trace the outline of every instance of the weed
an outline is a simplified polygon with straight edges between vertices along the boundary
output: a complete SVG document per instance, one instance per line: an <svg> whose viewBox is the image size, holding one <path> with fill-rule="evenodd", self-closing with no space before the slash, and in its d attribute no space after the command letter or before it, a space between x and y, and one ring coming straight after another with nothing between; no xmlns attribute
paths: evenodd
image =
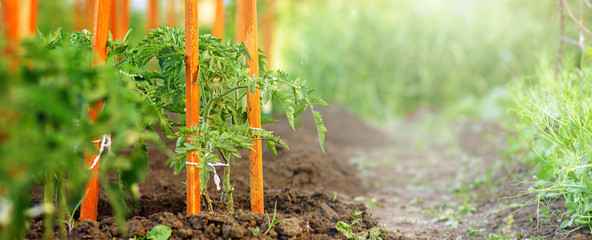
<svg viewBox="0 0 592 240"><path fill-rule="evenodd" d="M254 227L256 228L251 227L247 228L250 230L255 237L259 237L257 236L261 235L261 231L259 227Z"/></svg>
<svg viewBox="0 0 592 240"><path fill-rule="evenodd" d="M268 221L268 225L267 230L262 234L267 234L274 226L280 223L280 222L293 220L293 218L282 219L280 220L276 220L276 219L277 201L276 201L274 206L274 210L272 218L270 219L269 215L266 215Z"/></svg>
<svg viewBox="0 0 592 240"><path fill-rule="evenodd" d="M379 227L375 227L363 232L358 233L354 233L354 226L363 220L355 217L365 212L361 211L355 211L352 215L355 219L349 224L343 221L339 221L336 225L336 229L340 232L344 234L347 239L353 239L357 240L359 239L363 239L382 240L382 234Z"/></svg>
<svg viewBox="0 0 592 240"><path fill-rule="evenodd" d="M171 228L167 226L162 225L158 225L154 227L144 236L131 238L129 239L132 240L167 240L171 236L172 232Z"/></svg>

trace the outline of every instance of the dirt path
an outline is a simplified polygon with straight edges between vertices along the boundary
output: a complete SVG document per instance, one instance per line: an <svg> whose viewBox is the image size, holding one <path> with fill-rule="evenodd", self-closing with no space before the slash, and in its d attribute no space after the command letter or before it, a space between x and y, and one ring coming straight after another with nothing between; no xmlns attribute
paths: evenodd
<svg viewBox="0 0 592 240"><path fill-rule="evenodd" d="M531 194L524 194L529 185L519 182L532 180L532 175L521 161L521 153L509 152L508 139L512 134L495 121L473 120L466 118L444 121L439 117L423 113L388 127L383 133L393 137L388 146L357 151L362 154L350 161L361 170L363 182L371 191L361 199L370 207L369 211L388 230L403 239L589 239L590 233L583 229L568 234L557 227L565 208L560 200L539 205L534 202L526 204L535 197ZM548 212L538 211L547 206Z"/></svg>

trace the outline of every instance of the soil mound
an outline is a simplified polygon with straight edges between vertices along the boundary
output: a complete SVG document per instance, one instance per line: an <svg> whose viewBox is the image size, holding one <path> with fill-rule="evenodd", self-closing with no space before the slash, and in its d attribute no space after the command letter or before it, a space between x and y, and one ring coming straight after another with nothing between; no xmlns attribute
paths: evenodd
<svg viewBox="0 0 592 240"><path fill-rule="evenodd" d="M242 194L236 198L238 210L233 214L228 213L221 203L215 204L215 210L213 214L203 212L197 215L187 216L182 212L161 212L145 216L136 216L128 221L128 229L125 234L120 231L113 217L104 217L100 222L87 221L75 227L68 235L68 239L119 239L126 235L133 238L145 236L152 228L158 225L165 225L172 229L171 239L345 239L343 233L337 230L336 226L339 221L349 224L358 219L352 230L355 234L379 234L384 239L394 239L378 226L377 221L366 212L366 207L362 204L347 204L322 192L318 192L311 194L303 194L297 191L287 189L280 192L266 194L266 206L276 206L276 221L284 220L270 227L270 221L273 217L273 209L267 214L259 214L248 211L250 205L247 194ZM28 233L27 238L36 238L42 236L43 226L41 221L34 224L32 230ZM354 216L354 212L364 212Z"/></svg>
<svg viewBox="0 0 592 240"><path fill-rule="evenodd" d="M312 115L306 112L300 121L295 132L284 118L279 118L279 122L263 126L285 139L290 149L278 148L278 156L265 148L263 155L265 202L266 211L272 215L276 200L278 219L293 218L270 228L268 234L261 234L268 229L266 214L257 214L250 212L248 166L248 158L236 159L231 168L231 181L236 182L234 194L237 212L233 214L228 214L222 204L216 201L219 196L214 187L210 187L210 195L218 206L213 215L202 213L196 216L185 216L186 208L185 170L177 175L167 164L168 157L153 146L149 148L149 172L144 182L140 184L141 197L136 203L128 202L131 211L129 217L127 234L120 233L112 216L112 211L105 196L101 194L99 201L99 222L87 222L78 226L68 236L72 239L90 238L99 239L110 239L128 236L143 236L155 225L166 225L173 229L172 239L248 239L252 238L309 239L341 239L345 238L336 229L337 221L350 223L357 218L363 219L354 226L354 232L359 233L373 231L378 231L377 222L368 213L352 216L355 211L365 211L363 204L349 204L333 199L334 194L338 193L339 198L356 196L364 194L365 190L355 168L348 163L354 147L378 146L385 143L388 139L339 107L320 109L328 130L325 146L325 152L321 151ZM42 237L42 222L39 218L32 222L27 238ZM42 193L38 187L33 202L41 201ZM176 140L171 140L166 143L170 149L174 149ZM313 194L305 194L300 192L317 192ZM382 239L392 239L388 235ZM261 232L257 235L257 226Z"/></svg>

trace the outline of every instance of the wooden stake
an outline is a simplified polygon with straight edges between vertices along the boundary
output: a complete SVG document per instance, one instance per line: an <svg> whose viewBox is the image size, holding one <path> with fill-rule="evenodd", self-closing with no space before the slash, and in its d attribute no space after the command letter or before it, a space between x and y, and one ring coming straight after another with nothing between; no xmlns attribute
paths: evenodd
<svg viewBox="0 0 592 240"><path fill-rule="evenodd" d="M199 123L199 86L197 82L197 78L199 63L199 53L198 55L199 45L198 12L198 0L185 0L185 32L186 72L186 127L189 128ZM187 155L187 183L187 215L193 215L197 214L201 211L200 200L200 186L199 173L200 169L194 165L199 162L197 152L192 152Z"/></svg>
<svg viewBox="0 0 592 240"><path fill-rule="evenodd" d="M93 40L92 47L94 56L93 61L93 65L100 65L104 64L107 56L107 52L106 45L108 37L109 24L110 8L111 0L95 0L95 9L93 22ZM99 186L99 168L100 164L96 163L94 167L90 170L91 175L84 192L84 198L80 208L80 221L82 222L86 219L97 220L97 210ZM103 107L103 101L99 100L95 105L89 106L88 114L91 121L96 122L97 119ZM92 166L95 158L97 157L97 153L89 154L92 151L88 149L85 151L87 156L85 161L87 166ZM100 146L100 139L96 138L92 140L94 147L98 150Z"/></svg>
<svg viewBox="0 0 592 240"><path fill-rule="evenodd" d="M33 36L37 32L37 28L38 10L38 6L39 0L31 0L30 8L29 27L29 34L27 35Z"/></svg>
<svg viewBox="0 0 592 240"><path fill-rule="evenodd" d="M224 33L225 17L224 0L216 0L216 9L214 25L212 32L212 36L216 37L217 38L222 38L224 37Z"/></svg>
<svg viewBox="0 0 592 240"><path fill-rule="evenodd" d="M110 28L114 39L123 40L129 28L129 0L112 0L111 10L110 15Z"/></svg>
<svg viewBox="0 0 592 240"><path fill-rule="evenodd" d="M258 48L257 33L257 9L256 0L242 0L242 14L244 26L244 41L251 60L247 62L247 66L250 70L250 76L255 77L259 76ZM258 135L253 142L254 143L253 150L249 152L250 188L251 211L258 213L264 213L264 207L263 185L262 168L262 143ZM247 102L248 120L251 127L257 129L261 128L260 92L259 88L249 89L254 91L254 95L248 90L247 97Z"/></svg>
<svg viewBox="0 0 592 240"><path fill-rule="evenodd" d="M20 42L24 38L32 36L35 32L36 28L37 8L37 0L32 0L14 1L12 0L3 0L2 3L3 19L8 41L8 45L5 51L7 55L11 55L15 53Z"/></svg>
<svg viewBox="0 0 592 240"><path fill-rule="evenodd" d="M275 23L275 17L276 13L275 4L275 0L267 0L267 10L265 15L263 19L263 24L262 29L263 33L263 48L266 53L266 59L270 68L272 65L272 56L273 38Z"/></svg>
<svg viewBox="0 0 592 240"><path fill-rule="evenodd" d="M237 6L236 19L236 25L235 42L238 43L244 42L244 23L245 25L244 21L243 12L244 14L243 7L243 1L246 1L244 0L237 0L236 2Z"/></svg>
<svg viewBox="0 0 592 240"><path fill-rule="evenodd" d="M111 1L110 20L110 26L109 28L114 40L116 39L120 39L121 32L121 28L119 16L119 5L119 0L113 0ZM122 36L121 39L123 38Z"/></svg>
<svg viewBox="0 0 592 240"><path fill-rule="evenodd" d="M130 19L130 5L129 0L120 0L122 1L121 4L121 22L120 26L122 30L123 30L121 39L123 39L129 30L130 29L129 25Z"/></svg>
<svg viewBox="0 0 592 240"><path fill-rule="evenodd" d="M148 32L149 30L158 28L159 24L158 23L158 11L157 13L158 4L157 0L149 0L147 8L147 26Z"/></svg>
<svg viewBox="0 0 592 240"><path fill-rule="evenodd" d="M167 26L173 28L176 24L177 15L176 17L177 12L177 8L176 5L178 0L168 0L167 10L167 14L166 18L167 22Z"/></svg>
<svg viewBox="0 0 592 240"><path fill-rule="evenodd" d="M84 29L91 29L93 22L94 10L95 0L73 0L73 31L81 31Z"/></svg>

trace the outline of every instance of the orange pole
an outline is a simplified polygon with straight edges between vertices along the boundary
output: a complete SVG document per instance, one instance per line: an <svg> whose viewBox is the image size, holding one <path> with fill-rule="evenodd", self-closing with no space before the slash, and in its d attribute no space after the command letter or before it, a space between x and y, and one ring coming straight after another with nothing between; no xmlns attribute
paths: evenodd
<svg viewBox="0 0 592 240"><path fill-rule="evenodd" d="M73 3L73 30L76 31L80 31L85 28L84 24L85 20L85 12L86 8L84 0L74 0Z"/></svg>
<svg viewBox="0 0 592 240"><path fill-rule="evenodd" d="M129 30L130 12L130 5L129 0L120 0L122 1L120 11L121 9L121 23L120 27L123 31L122 30L122 35L120 39L123 39Z"/></svg>
<svg viewBox="0 0 592 240"><path fill-rule="evenodd" d="M95 0L95 8L93 23L93 40L92 47L94 56L93 61L93 65L101 65L105 63L107 52L106 45L108 37L110 8L111 0ZM80 219L81 223L85 219L97 220L97 210L99 186L99 168L100 164L96 163L90 171L91 175L84 192L85 194L80 210ZM94 106L89 106L88 114L91 121L95 122L103 107L103 101L99 100ZM85 161L87 166L91 167L98 154L94 153L86 157ZM94 146L97 150L100 146L100 139L96 138L93 141ZM89 153L91 151L87 149L85 152Z"/></svg>
<svg viewBox="0 0 592 240"><path fill-rule="evenodd" d="M6 30L8 41L8 45L6 51L7 54L14 54L20 42L23 38L31 36L35 31L31 30L36 28L36 16L37 0L24 0L20 1L4 0L2 2L3 19Z"/></svg>
<svg viewBox="0 0 592 240"><path fill-rule="evenodd" d="M198 52L199 48L198 9L198 0L185 0L185 33L186 73L186 127L189 128L199 123L199 86L197 82L197 78L199 63L199 56ZM197 152L192 152L187 155L187 215L193 215L198 214L201 208L200 203L200 188L199 173L200 169L196 165L199 161Z"/></svg>
<svg viewBox="0 0 592 240"><path fill-rule="evenodd" d="M112 0L111 10L110 15L110 28L114 39L123 40L127 31L129 27L129 0Z"/></svg>
<svg viewBox="0 0 592 240"><path fill-rule="evenodd" d="M217 38L223 38L224 36L225 13L224 4L224 0L216 0L216 11L214 25L212 32L212 36L216 37Z"/></svg>
<svg viewBox="0 0 592 240"><path fill-rule="evenodd" d="M118 10L119 0L113 0L111 1L110 20L110 30L114 40L116 39L120 39L121 32L120 25L119 12Z"/></svg>
<svg viewBox="0 0 592 240"><path fill-rule="evenodd" d="M263 21L263 48L266 52L266 59L270 68L272 65L272 56L273 38L275 23L275 0L267 0L267 11Z"/></svg>
<svg viewBox="0 0 592 240"><path fill-rule="evenodd" d="M157 0L148 0L147 15L147 26L148 32L149 30L158 28L158 22L157 15L158 17L157 10L157 4L158 6Z"/></svg>
<svg viewBox="0 0 592 240"><path fill-rule="evenodd" d="M95 0L73 0L73 31L80 31L84 29L90 29L92 22L92 17L94 13L94 4Z"/></svg>
<svg viewBox="0 0 592 240"><path fill-rule="evenodd" d="M242 0L242 14L244 26L244 37L246 48L251 60L247 62L247 66L250 70L250 76L255 77L259 75L258 49L257 32L257 9L256 0ZM262 168L262 148L261 141L258 135L253 142L254 144L253 149L249 153L250 191L251 211L258 213L264 213L264 207L263 185ZM247 104L248 118L251 128L257 129L261 128L260 92L258 87L254 89L255 94L247 93Z"/></svg>
<svg viewBox="0 0 592 240"><path fill-rule="evenodd" d="M37 33L37 28L38 10L38 6L39 0L31 0L30 11L30 15L29 20L30 18L29 25L29 35L35 35L36 31Z"/></svg>
<svg viewBox="0 0 592 240"><path fill-rule="evenodd" d="M8 43L4 51L5 56L15 55L19 47L20 41L24 38L34 35L36 28L37 10L38 4L37 0L25 0L21 1L3 0L0 3L0 14L2 22L0 30L6 31ZM8 109L7 112L0 112L0 121L7 120L9 123L18 120L18 114L16 111ZM7 140L9 136L5 133L3 129L0 129L0 144ZM11 72L15 70L19 63L16 59L13 59Z"/></svg>
<svg viewBox="0 0 592 240"><path fill-rule="evenodd" d="M236 21L236 29L235 38L236 36L235 42L238 43L244 42L244 30L243 3L241 3L245 0L237 0L237 4Z"/></svg>
<svg viewBox="0 0 592 240"><path fill-rule="evenodd" d="M167 22L167 26L172 28L173 27L176 25L176 16L177 10L176 3L177 5L177 0L170 0L168 1L167 16L166 15Z"/></svg>

